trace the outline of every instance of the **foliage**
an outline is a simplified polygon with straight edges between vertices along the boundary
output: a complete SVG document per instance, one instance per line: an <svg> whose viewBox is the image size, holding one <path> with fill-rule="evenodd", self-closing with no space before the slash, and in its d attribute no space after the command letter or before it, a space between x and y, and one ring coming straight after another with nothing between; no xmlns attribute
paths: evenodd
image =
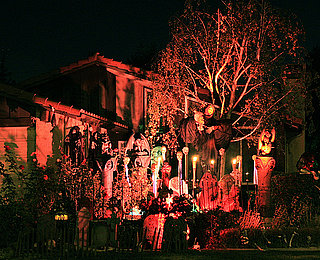
<svg viewBox="0 0 320 260"><path fill-rule="evenodd" d="M76 206L86 198L90 201L93 201L93 188L91 170L84 164L77 168L72 168L68 157L63 154L62 159L58 159L56 166L42 166L38 163L35 152L32 154L27 168L22 164L20 159L16 156L15 145L5 145L5 158L6 166L0 161L0 173L2 177L2 183L0 193L0 214L1 236L1 246L5 246L17 240L17 236L20 232L12 232L36 227L45 216L49 216L50 220L54 218L53 214L62 212L69 215L71 221L75 221L75 214Z"/></svg>
<svg viewBox="0 0 320 260"><path fill-rule="evenodd" d="M293 227L299 228L307 226L311 224L315 216L320 213L319 194L320 196L318 185L311 175L306 175L292 174L290 175L277 175L272 178L272 198L275 209L274 216L272 223L274 228Z"/></svg>
<svg viewBox="0 0 320 260"><path fill-rule="evenodd" d="M185 218L189 217L192 213L193 202L192 201L190 197L186 195L171 197L170 193L167 191L160 191L158 196L159 197L151 199L148 203L148 201L143 201L140 205L141 209L145 212L145 216L162 213L168 215L172 214L180 216L182 216ZM163 196L160 196L161 192L162 192ZM169 194L169 197L166 196Z"/></svg>
<svg viewBox="0 0 320 260"><path fill-rule="evenodd" d="M0 174L2 178L2 183L0 191L0 228L1 232L0 247L4 247L9 245L17 239L17 233L12 231L21 229L26 219L26 213L24 210L24 203L21 191L22 166L18 167L17 163L17 159L15 153L15 146L5 144L5 161L8 165L8 168L0 161ZM18 176L18 181L14 178Z"/></svg>
<svg viewBox="0 0 320 260"><path fill-rule="evenodd" d="M154 89L148 112L150 116L147 134L155 138L162 121L168 126L170 135L174 137L177 116L183 116L185 97L193 97L201 106L212 102L218 110L217 118L233 118L233 126L243 136L245 127L251 129L250 135L266 124L282 118L293 111L295 98L304 92L301 84L292 85L282 79L286 64L301 64L302 49L300 43L303 37L303 31L292 14L287 15L275 9L265 1L248 0L223 2L222 7L216 11L212 11L206 6L205 1L196 1L190 0L186 2L184 12L170 21L172 39L161 53L153 69L158 73L154 76ZM174 140L170 139L171 145Z"/></svg>
<svg viewBox="0 0 320 260"><path fill-rule="evenodd" d="M250 229L258 229L260 228L262 223L261 218L259 213L251 210L246 210L240 218L239 221L240 228L243 230Z"/></svg>
<svg viewBox="0 0 320 260"><path fill-rule="evenodd" d="M120 167L115 181L115 185L113 187L113 196L116 201L121 201L125 212L129 213L131 209L136 207L140 208L141 201L148 201L148 196L149 190L151 186L151 182L148 178L147 173L147 169L141 167L133 168L131 173L129 179L127 179L124 167Z"/></svg>
<svg viewBox="0 0 320 260"><path fill-rule="evenodd" d="M211 249L215 248L224 247L229 243L227 238L231 232L233 233L237 233L236 229L239 229L238 222L239 218L241 214L239 211L225 212L221 210L217 209L206 213L201 213L195 216L193 225L190 226L191 234L194 236L193 239L200 243L201 248L206 248ZM221 236L225 236L225 240L221 240ZM240 239L237 240L240 241Z"/></svg>
<svg viewBox="0 0 320 260"><path fill-rule="evenodd" d="M307 61L307 87L306 110L306 144L307 150L319 156L318 152L320 147L320 137L316 134L320 127L320 109L319 105L320 95L320 62L319 64L320 56L320 47L316 47L309 53Z"/></svg>

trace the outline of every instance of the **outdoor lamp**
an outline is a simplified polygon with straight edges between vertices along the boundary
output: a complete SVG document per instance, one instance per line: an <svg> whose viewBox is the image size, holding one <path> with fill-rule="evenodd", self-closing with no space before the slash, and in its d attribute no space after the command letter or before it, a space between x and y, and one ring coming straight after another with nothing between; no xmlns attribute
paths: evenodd
<svg viewBox="0 0 320 260"><path fill-rule="evenodd" d="M249 181L248 176L249 176L249 172L247 172L245 173L246 177L246 182L248 182Z"/></svg>
<svg viewBox="0 0 320 260"><path fill-rule="evenodd" d="M68 215L65 213L57 213L55 216L55 220L58 221L64 221L68 220Z"/></svg>

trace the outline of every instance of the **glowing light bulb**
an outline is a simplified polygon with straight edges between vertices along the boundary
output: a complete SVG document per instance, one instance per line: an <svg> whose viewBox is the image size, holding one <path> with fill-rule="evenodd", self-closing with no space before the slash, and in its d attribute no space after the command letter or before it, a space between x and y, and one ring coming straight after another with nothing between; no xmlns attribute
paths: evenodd
<svg viewBox="0 0 320 260"><path fill-rule="evenodd" d="M237 163L237 159L233 159L232 162L232 164L236 164Z"/></svg>

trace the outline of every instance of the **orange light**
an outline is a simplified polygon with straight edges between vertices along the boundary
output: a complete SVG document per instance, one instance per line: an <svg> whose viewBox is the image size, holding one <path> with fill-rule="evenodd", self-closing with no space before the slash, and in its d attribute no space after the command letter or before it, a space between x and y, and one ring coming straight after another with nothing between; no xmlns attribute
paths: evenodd
<svg viewBox="0 0 320 260"><path fill-rule="evenodd" d="M213 115L213 114L215 110L214 106L213 105L209 105L205 110L205 114L208 115Z"/></svg>
<svg viewBox="0 0 320 260"><path fill-rule="evenodd" d="M236 164L237 163L237 159L233 159L232 162L232 164Z"/></svg>

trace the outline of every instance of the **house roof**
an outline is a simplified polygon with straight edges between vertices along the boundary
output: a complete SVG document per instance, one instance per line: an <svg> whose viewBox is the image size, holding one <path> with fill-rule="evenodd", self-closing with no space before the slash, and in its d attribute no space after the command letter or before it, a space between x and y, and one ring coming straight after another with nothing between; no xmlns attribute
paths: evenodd
<svg viewBox="0 0 320 260"><path fill-rule="evenodd" d="M1 96L19 100L19 101L31 104L33 103L33 94L29 92L23 90L9 85L0 83L0 90Z"/></svg>
<svg viewBox="0 0 320 260"><path fill-rule="evenodd" d="M23 88L27 88L28 86L41 84L54 79L85 68L94 65L102 66L106 68L106 70L112 73L117 75L126 74L127 77L133 77L145 81L149 82L148 79L151 76L152 72L143 70L139 68L129 65L121 63L123 62L116 61L112 59L106 58L98 53L95 54L95 55L71 64L41 75L31 78L19 83L19 87Z"/></svg>
<svg viewBox="0 0 320 260"><path fill-rule="evenodd" d="M77 109L70 106L64 105L59 102L52 101L47 98L40 97L35 94L19 89L9 85L4 84L0 84L0 95L6 97L13 99L19 102L21 102L30 106L39 106L47 110L51 110L54 108L56 112L87 121L93 121L100 122L103 124L111 125L119 130L129 131L129 127L125 125L118 122L113 121L107 118L99 116L84 110L85 109Z"/></svg>
<svg viewBox="0 0 320 260"><path fill-rule="evenodd" d="M81 60L77 62L64 67L60 67L60 73L67 73L67 72L76 70L87 66L92 64L93 63L97 63L101 65L103 65L108 68L111 68L119 70L127 74L130 74L136 76L140 78L150 74L150 72L145 71L141 69L130 65L124 64L122 62L116 61L112 59L106 58L98 53L96 53L96 54L86 59Z"/></svg>

